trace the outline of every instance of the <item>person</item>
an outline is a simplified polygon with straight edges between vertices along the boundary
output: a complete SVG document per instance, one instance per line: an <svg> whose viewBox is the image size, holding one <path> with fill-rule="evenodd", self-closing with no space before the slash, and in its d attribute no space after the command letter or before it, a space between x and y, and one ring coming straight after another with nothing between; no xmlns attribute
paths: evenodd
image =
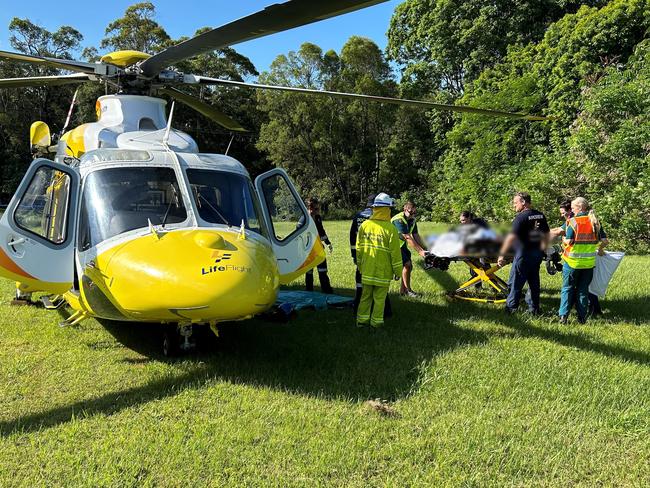
<svg viewBox="0 0 650 488"><path fill-rule="evenodd" d="M356 286L355 291L355 296L353 304L353 312L356 316L359 303L361 298L362 288L361 274L357 265L356 250L356 241L359 227L372 216L372 206L375 200L376 194L370 194L367 199L367 203L366 208L355 215L352 221L349 234L350 249L352 259L355 265L355 282ZM386 297L384 312L384 318L389 318L392 314L391 304L388 294Z"/></svg>
<svg viewBox="0 0 650 488"><path fill-rule="evenodd" d="M412 201L408 200L405 204L402 211L394 216L391 221L398 231L401 243L401 251L403 266L401 277L400 294L414 298L420 296L411 289L411 281L412 263L411 254L408 248L411 247L416 250L420 256L425 257L425 247L419 235L416 220L416 216L417 210L416 206Z"/></svg>
<svg viewBox="0 0 650 488"><path fill-rule="evenodd" d="M504 240L497 263L501 267L505 265L505 256L513 247L515 252L509 281L510 289L506 302L506 311L513 314L518 308L524 286L527 282L529 286L529 293L525 296L529 312L536 315L540 313L540 278L539 271L548 239L550 230L545 215L541 212L531 208L531 196L525 192L517 192L513 198L512 205L517 214L513 221L511 231Z"/></svg>
<svg viewBox="0 0 650 488"><path fill-rule="evenodd" d="M318 234L322 243L327 246L330 253L333 251L333 247L324 229L320 212L320 204L317 198L311 196L307 201L308 212L316 224ZM321 289L323 293L332 294L333 291L328 274L327 263L325 259L317 268ZM314 273L312 268L306 274L306 291L313 291L314 285Z"/></svg>
<svg viewBox="0 0 650 488"><path fill-rule="evenodd" d="M566 234L566 230L569 220L574 217L574 213L572 210L572 204L571 200L564 200L559 206L559 211L561 216L564 220L564 223L559 227L551 229L551 237L554 238L558 237L563 238ZM598 316L603 315L602 309L600 303L599 297L593 293L589 293L588 297L589 305L589 316ZM603 239L608 239L601 224L600 229L600 237Z"/></svg>
<svg viewBox="0 0 650 488"><path fill-rule="evenodd" d="M562 237L565 235L566 230L566 226L569 219L573 217L573 214L571 208L571 200L565 200L559 204L559 211L560 215L564 221L562 225L558 227L551 229L550 234L551 238Z"/></svg>
<svg viewBox="0 0 650 488"><path fill-rule="evenodd" d="M463 226L473 225L479 228L484 229L490 229L489 225L485 219L478 217L472 212L468 210L465 210L460 213L459 220L460 224ZM471 279L477 276L477 273L473 269L469 269ZM474 285L475 289L480 290L482 287L482 282L480 281ZM486 264L483 258L479 261L484 265Z"/></svg>
<svg viewBox="0 0 650 488"><path fill-rule="evenodd" d="M569 219L566 226L565 236L563 241L564 247L562 258L564 262L563 267L563 281L561 293L561 301L559 310L560 322L566 325L571 307L575 303L579 323L586 323L589 307L589 285L593 277L593 272L596 262L596 254L603 255L607 240L594 211L589 209L589 205L586 199L582 197L578 197L571 202L571 208L574 216Z"/></svg>
<svg viewBox="0 0 650 488"><path fill-rule="evenodd" d="M489 229L489 225L485 219L478 217L470 211L466 210L461 212L459 217L459 221L461 225L468 225L473 224L480 228Z"/></svg>
<svg viewBox="0 0 650 488"><path fill-rule="evenodd" d="M380 193L374 198L371 217L362 223L358 230L356 245L356 255L358 268L361 274L362 288L362 293L357 312L357 327L368 325L376 328L383 325L385 300L390 286L391 278L398 280L402 270L402 261L399 234L390 221L390 209L394 206L393 199L385 193Z"/></svg>

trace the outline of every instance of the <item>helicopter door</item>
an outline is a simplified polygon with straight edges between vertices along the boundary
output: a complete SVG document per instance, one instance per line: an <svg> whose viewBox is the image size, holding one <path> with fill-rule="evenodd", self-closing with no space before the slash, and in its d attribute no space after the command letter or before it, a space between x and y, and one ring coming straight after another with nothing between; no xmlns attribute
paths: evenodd
<svg viewBox="0 0 650 488"><path fill-rule="evenodd" d="M37 159L32 163L5 212L0 219L0 276L20 282L28 287L30 291L43 291L60 294L70 289L73 281L75 219L79 186L79 175L75 170L67 166L44 159Z"/></svg>
<svg viewBox="0 0 650 488"><path fill-rule="evenodd" d="M307 209L285 171L280 169L274 169L257 177L255 184L265 218L271 235L270 237L277 260L280 274L280 282L284 284L288 283L321 263L325 258L324 250L319 238L315 223L308 213Z"/></svg>

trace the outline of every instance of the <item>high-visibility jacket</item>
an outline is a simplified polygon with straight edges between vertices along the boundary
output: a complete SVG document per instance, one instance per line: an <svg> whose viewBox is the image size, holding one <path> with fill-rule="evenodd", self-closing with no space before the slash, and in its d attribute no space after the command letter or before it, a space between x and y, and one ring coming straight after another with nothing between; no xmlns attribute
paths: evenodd
<svg viewBox="0 0 650 488"><path fill-rule="evenodd" d="M402 271L402 261L399 235L396 228L390 221L390 208L386 207L373 208L373 215L359 226L356 243L357 259L357 264L362 277L362 284L388 287L393 276L400 276Z"/></svg>
<svg viewBox="0 0 650 488"><path fill-rule="evenodd" d="M402 221L409 231L407 233L412 235L414 230L416 226L416 222L414 218L410 227L408 225L408 219L405 217L404 212L400 212L391 219L391 223L398 221ZM405 239L400 235L400 247L404 247L407 243Z"/></svg>
<svg viewBox="0 0 650 488"><path fill-rule="evenodd" d="M587 269L595 267L597 250L600 240L588 215L583 215L574 217L568 220L567 225L573 229L574 236L569 243L564 246L563 259L572 269Z"/></svg>

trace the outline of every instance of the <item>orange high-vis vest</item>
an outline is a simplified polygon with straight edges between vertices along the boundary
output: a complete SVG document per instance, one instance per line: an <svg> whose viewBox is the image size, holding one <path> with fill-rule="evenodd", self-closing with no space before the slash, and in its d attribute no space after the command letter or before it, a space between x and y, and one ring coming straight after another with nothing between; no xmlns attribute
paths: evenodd
<svg viewBox="0 0 650 488"><path fill-rule="evenodd" d="M595 267L597 249L600 241L589 216L578 216L570 219L566 224L574 230L574 236L570 243L565 246L562 258L572 269L587 269Z"/></svg>

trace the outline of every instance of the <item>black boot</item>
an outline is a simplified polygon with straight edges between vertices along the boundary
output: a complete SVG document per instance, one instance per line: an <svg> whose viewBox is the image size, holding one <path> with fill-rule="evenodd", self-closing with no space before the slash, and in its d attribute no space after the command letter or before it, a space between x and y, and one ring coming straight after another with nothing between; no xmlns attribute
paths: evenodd
<svg viewBox="0 0 650 488"><path fill-rule="evenodd" d="M314 285L314 277L313 270L311 270L306 273L305 278L305 282L306 284L305 289L310 292L313 291Z"/></svg>

